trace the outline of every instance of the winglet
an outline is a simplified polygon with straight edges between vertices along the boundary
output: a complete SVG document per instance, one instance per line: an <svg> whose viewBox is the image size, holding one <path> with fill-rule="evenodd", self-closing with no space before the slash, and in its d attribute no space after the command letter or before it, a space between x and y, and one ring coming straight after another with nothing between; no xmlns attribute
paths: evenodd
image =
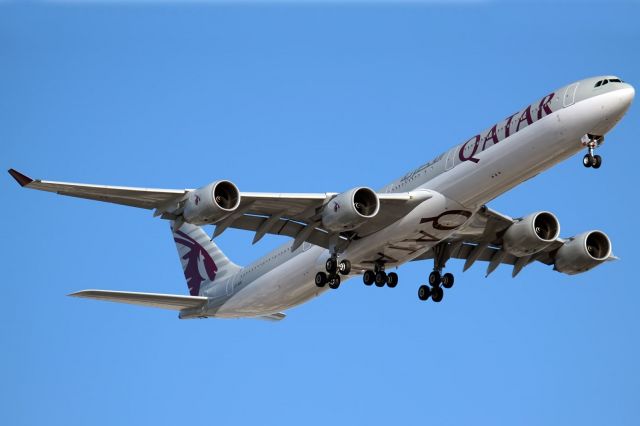
<svg viewBox="0 0 640 426"><path fill-rule="evenodd" d="M34 180L19 172L14 169L9 169L8 172L22 187L29 185Z"/></svg>

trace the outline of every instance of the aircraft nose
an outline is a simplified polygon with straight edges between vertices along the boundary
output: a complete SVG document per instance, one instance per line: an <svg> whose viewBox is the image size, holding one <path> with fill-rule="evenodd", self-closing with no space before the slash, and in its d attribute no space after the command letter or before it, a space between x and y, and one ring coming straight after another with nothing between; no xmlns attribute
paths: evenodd
<svg viewBox="0 0 640 426"><path fill-rule="evenodd" d="M627 83L624 83L625 87L621 89L620 88L621 96L621 100L625 106L627 109L633 100L635 95L635 90L633 86Z"/></svg>
<svg viewBox="0 0 640 426"><path fill-rule="evenodd" d="M606 93L602 97L602 103L598 112L599 121L589 133L603 135L607 133L623 118L630 106L635 96L635 91L634 87L627 83L619 83L620 87Z"/></svg>
<svg viewBox="0 0 640 426"><path fill-rule="evenodd" d="M622 118L622 117L627 111L633 100L635 95L635 91L634 87L629 84L624 83L624 87L619 89L614 92L615 96L612 103L610 107L610 112L611 118L615 119L616 121Z"/></svg>

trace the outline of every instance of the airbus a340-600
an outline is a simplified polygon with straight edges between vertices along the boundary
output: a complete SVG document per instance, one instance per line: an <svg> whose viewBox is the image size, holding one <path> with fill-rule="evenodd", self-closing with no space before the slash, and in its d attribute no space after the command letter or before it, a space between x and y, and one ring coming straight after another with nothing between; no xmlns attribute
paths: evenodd
<svg viewBox="0 0 640 426"><path fill-rule="evenodd" d="M613 76L601 76L574 82L545 96L377 191L360 186L341 193L279 193L241 192L231 181L219 180L198 189L170 190L94 185L34 180L12 169L8 172L24 187L66 195L154 210L154 216L169 220L190 295L177 295L88 289L70 295L74 296L178 310L180 318L220 317L225 318L252 317L276 320L284 318L282 311L307 301L359 274L366 285L395 287L399 280L397 273L389 270L410 261L433 259L433 268L427 283L418 287L418 299L441 302L445 291L454 285L454 275L442 272L449 258L465 259L464 270L477 261L488 261L487 276L501 264L513 265L513 277L534 260L552 266L558 272L578 275L614 258L610 238L602 231L592 230L570 238L560 238L558 218L548 211L536 212L516 219L486 207L487 202L584 149L583 166L599 169L603 159L594 153L609 132L626 113L635 95L634 87ZM254 232L254 244L267 234L292 237L286 244L246 267L235 265L212 240L230 227ZM203 225L216 225L212 238L202 229Z"/></svg>

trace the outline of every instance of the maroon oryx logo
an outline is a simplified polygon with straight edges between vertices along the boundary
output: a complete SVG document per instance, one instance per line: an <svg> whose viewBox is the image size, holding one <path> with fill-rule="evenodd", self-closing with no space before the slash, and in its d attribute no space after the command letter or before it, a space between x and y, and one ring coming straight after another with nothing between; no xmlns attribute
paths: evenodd
<svg viewBox="0 0 640 426"><path fill-rule="evenodd" d="M189 289L190 295L195 296L199 295L201 283L206 280L212 281L214 280L218 269L215 263L207 251L194 239L182 231L176 231L174 235L174 241L185 246L188 250L182 258L187 262L184 268L184 273L187 283Z"/></svg>
<svg viewBox="0 0 640 426"><path fill-rule="evenodd" d="M199 195L195 195L194 201L196 206L199 204L200 200L200 199Z"/></svg>
<svg viewBox="0 0 640 426"><path fill-rule="evenodd" d="M337 213L340 208L340 205L336 202L334 202L333 210Z"/></svg>

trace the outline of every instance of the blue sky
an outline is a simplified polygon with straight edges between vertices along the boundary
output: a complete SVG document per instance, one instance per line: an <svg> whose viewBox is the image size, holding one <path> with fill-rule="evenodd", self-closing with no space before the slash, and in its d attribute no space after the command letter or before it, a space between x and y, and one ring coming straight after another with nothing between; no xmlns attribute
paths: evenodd
<svg viewBox="0 0 640 426"><path fill-rule="evenodd" d="M494 200L490 206L514 217L549 208L560 217L563 237L596 228L609 233L620 261L571 278L535 264L513 280L505 267L486 280L480 263L462 275L460 260L448 264L458 279L441 304L418 302L416 292L433 265L419 261L399 268L400 283L396 289L367 288L358 279L290 312L286 321L276 324L250 320L179 321L173 312L75 299L64 296L79 289L96 288L186 294L186 287L167 225L145 211L19 189L7 173L0 181L4 202L0 215L3 295L0 299L0 424L54 424L353 424L632 425L640 418L640 365L636 222L638 109L635 104L600 151L605 160L601 170L583 169L579 155ZM588 76L611 73L640 86L638 2L540 3L466 2L266 4L103 2L1 2L0 9L0 156L6 169L13 167L42 179L167 188L199 187L219 178L231 179L244 191L324 192L344 190L358 185L381 186L560 86ZM217 242L236 263L246 264L285 240L270 237L251 247L252 234L229 230Z"/></svg>

